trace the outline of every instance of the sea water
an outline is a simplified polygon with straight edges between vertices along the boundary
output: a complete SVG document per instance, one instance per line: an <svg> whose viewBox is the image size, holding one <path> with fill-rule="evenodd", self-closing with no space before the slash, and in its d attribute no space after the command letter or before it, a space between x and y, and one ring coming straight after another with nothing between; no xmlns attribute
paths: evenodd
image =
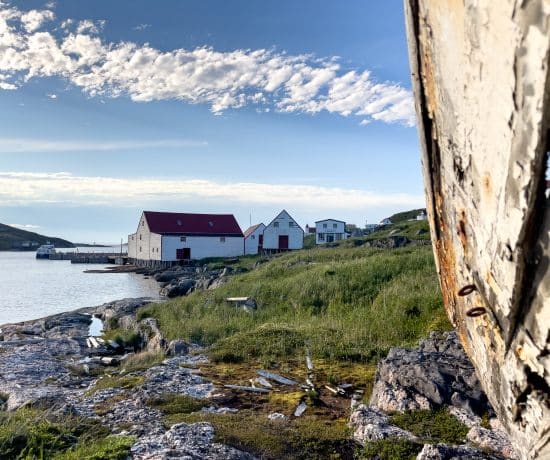
<svg viewBox="0 0 550 460"><path fill-rule="evenodd" d="M83 307L93 306L114 300L130 297L158 297L159 287L155 281L133 273L84 273L84 270L94 270L107 268L105 264L73 264L69 261L36 260L34 252L0 252L0 324L10 323L39 318ZM87 248L80 248L81 252L93 252ZM106 250L94 250L102 252Z"/></svg>

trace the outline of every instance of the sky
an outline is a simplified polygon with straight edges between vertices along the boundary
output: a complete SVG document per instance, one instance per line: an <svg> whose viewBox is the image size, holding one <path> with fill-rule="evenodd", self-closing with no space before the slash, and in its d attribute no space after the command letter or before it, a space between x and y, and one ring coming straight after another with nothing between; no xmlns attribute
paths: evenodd
<svg viewBox="0 0 550 460"><path fill-rule="evenodd" d="M45 1L0 1L0 222L77 242L114 243L134 232L142 210L234 214L244 231L250 223L269 222L284 208L303 226L328 217L360 225L377 222L395 212L425 206L401 0L383 2L303 0L230 1L222 0L145 0Z"/></svg>

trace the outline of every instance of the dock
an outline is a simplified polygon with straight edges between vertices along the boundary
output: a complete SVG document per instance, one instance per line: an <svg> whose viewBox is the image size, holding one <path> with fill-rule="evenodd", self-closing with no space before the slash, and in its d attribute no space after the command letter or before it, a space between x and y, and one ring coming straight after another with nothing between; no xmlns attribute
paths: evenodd
<svg viewBox="0 0 550 460"><path fill-rule="evenodd" d="M71 252L67 253L60 253L50 254L49 260L69 260L73 263L77 263L86 264L90 263L109 264L124 265L128 263L128 257L127 253L106 253L92 252L88 253L82 252Z"/></svg>

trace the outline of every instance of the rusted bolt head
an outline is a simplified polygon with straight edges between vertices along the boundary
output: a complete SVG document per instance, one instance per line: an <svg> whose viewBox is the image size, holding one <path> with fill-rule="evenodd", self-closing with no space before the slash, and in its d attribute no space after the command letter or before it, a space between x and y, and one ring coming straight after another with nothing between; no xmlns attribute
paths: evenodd
<svg viewBox="0 0 550 460"><path fill-rule="evenodd" d="M468 295L477 290L476 286L472 284L462 287L458 292L458 296L464 296Z"/></svg>
<svg viewBox="0 0 550 460"><path fill-rule="evenodd" d="M487 313L487 310L483 307L481 307L477 306L479 307L474 307L470 309L466 312L466 315L470 317L478 317L483 315Z"/></svg>

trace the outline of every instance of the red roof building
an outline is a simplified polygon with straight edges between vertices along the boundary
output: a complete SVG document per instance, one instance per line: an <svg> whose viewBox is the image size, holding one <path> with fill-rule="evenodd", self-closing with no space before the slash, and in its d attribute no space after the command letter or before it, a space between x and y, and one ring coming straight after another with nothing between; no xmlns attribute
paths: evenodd
<svg viewBox="0 0 550 460"><path fill-rule="evenodd" d="M232 214L204 214L184 213L162 212L144 211L144 216L151 232L166 235L170 234L174 235L217 236L238 236L242 237L243 233L235 218Z"/></svg>

